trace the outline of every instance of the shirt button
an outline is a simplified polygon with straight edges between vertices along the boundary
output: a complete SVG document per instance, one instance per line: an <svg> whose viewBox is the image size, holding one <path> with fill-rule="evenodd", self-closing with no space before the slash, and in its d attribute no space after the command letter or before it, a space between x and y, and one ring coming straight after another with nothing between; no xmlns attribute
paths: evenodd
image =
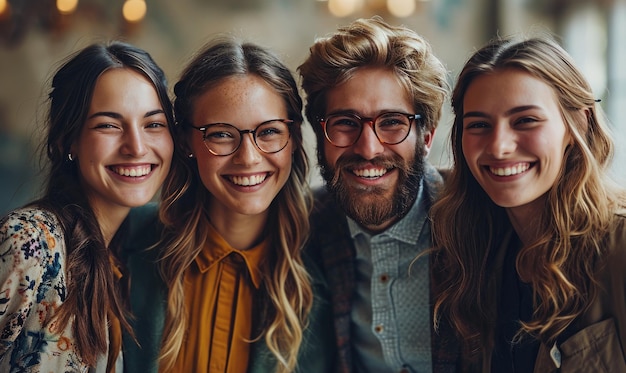
<svg viewBox="0 0 626 373"><path fill-rule="evenodd" d="M376 325L374 329L376 333L382 333L383 329L384 329L382 325Z"/></svg>
<svg viewBox="0 0 626 373"><path fill-rule="evenodd" d="M389 280L389 276L386 274L382 274L380 277L380 281L383 283L385 283Z"/></svg>

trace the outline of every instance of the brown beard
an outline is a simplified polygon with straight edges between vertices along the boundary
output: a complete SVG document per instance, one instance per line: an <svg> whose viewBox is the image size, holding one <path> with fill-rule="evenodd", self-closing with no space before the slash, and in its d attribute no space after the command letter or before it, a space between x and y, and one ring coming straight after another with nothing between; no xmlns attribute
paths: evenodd
<svg viewBox="0 0 626 373"><path fill-rule="evenodd" d="M406 160L396 154L388 157L380 157L368 161L357 155L349 154L339 157L334 167L330 166L325 159L321 163L321 174L326 182L326 186L329 191L336 199L348 216L364 227L379 226L389 222L394 222L405 216L414 204L424 174L425 150L422 141L418 141L413 159ZM346 172L365 162L387 169L396 169L399 173L396 189L391 197L385 197L383 188L371 187L359 189L348 186L342 176L342 171Z"/></svg>

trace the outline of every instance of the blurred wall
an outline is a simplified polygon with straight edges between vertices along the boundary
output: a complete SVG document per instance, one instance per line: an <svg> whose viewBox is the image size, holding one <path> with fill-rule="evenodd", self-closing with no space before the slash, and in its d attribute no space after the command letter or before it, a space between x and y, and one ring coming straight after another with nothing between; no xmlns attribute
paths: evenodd
<svg viewBox="0 0 626 373"><path fill-rule="evenodd" d="M147 0L147 15L141 22L134 24L124 23L121 14L123 0L79 0L77 9L72 14L61 16L54 9L55 0L10 0L11 14L0 17L0 214L33 198L42 186L37 150L46 110L45 101L51 76L67 55L93 42L114 38L126 40L150 52L166 73L172 86L191 55L203 44L217 34L230 33L269 47L278 52L293 71L303 61L316 37L325 35L357 18L379 14L389 23L406 25L424 36L449 69L451 86L468 55L494 35L523 32L532 28L544 28L559 34L565 30L569 15L589 3L605 22L617 7L626 0L606 1L599 5L592 1L568 0L416 0L416 10L410 17L398 18L387 13L383 0L359 0L368 6L346 17L338 18L329 14L327 2L311 0ZM435 165L446 166L450 163L447 139L451 121L450 107L446 104L430 158ZM313 135L308 128L308 151L312 161L315 156ZM605 30L623 33L623 29L613 30L623 20L604 23ZM316 186L321 182L314 166L309 180ZM623 86L604 79L599 89ZM622 88L621 99L614 107L626 107ZM604 61L607 48L599 48L600 58ZM605 70L615 75L620 69L608 70L609 63L605 63ZM622 46L619 57L623 59L624 51Z"/></svg>

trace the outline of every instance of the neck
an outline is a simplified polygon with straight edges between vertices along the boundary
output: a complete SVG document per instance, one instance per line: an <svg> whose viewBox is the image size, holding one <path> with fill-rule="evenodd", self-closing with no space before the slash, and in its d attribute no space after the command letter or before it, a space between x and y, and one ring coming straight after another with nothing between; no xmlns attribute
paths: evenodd
<svg viewBox="0 0 626 373"><path fill-rule="evenodd" d="M214 213L209 212L209 217L214 227L227 242L234 248L238 250L246 250L251 248L258 244L261 238L267 221L267 213L254 215L228 214L227 215Z"/></svg>
<svg viewBox="0 0 626 373"><path fill-rule="evenodd" d="M524 246L527 246L536 241L539 236L541 225L541 217L545 208L545 197L542 197L524 205L506 209L510 221L519 238Z"/></svg>
<svg viewBox="0 0 626 373"><path fill-rule="evenodd" d="M130 208L123 208L118 209L111 209L105 212L99 211L94 208L94 213L98 222L106 247L108 247L113 237L116 233L124 220L128 215Z"/></svg>

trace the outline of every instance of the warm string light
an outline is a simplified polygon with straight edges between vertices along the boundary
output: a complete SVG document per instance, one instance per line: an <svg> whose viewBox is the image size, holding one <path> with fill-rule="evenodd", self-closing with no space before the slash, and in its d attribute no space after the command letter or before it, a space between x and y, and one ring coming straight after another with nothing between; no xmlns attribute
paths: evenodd
<svg viewBox="0 0 626 373"><path fill-rule="evenodd" d="M78 4L78 0L57 0L56 3L57 10L62 14L69 14L73 13L76 9Z"/></svg>
<svg viewBox="0 0 626 373"><path fill-rule="evenodd" d="M414 13L416 7L415 0L387 0L387 8L390 13L394 16L399 17L407 17Z"/></svg>
<svg viewBox="0 0 626 373"><path fill-rule="evenodd" d="M346 17L362 9L366 4L368 0L317 0L320 1L327 1L328 9L333 16L340 17ZM385 0L386 8L390 14L396 17L407 17L413 14L416 9L416 1L429 1L427 0Z"/></svg>
<svg viewBox="0 0 626 373"><path fill-rule="evenodd" d="M363 0L328 0L328 8L330 12L333 16L340 17L345 17L353 13L363 5Z"/></svg>
<svg viewBox="0 0 626 373"><path fill-rule="evenodd" d="M147 12L147 5L145 0L125 0L122 10L122 15L127 22L136 23L143 20ZM78 0L56 0L56 7L60 14L64 14L65 15L73 13L76 9L78 4ZM7 0L0 0L0 14L2 14L7 5Z"/></svg>
<svg viewBox="0 0 626 373"><path fill-rule="evenodd" d="M8 20L9 21L10 21L12 12L10 3L8 3L8 0L0 0L0 26L6 26ZM2 31L2 29L0 29L0 34Z"/></svg>
<svg viewBox="0 0 626 373"><path fill-rule="evenodd" d="M145 17L147 10L147 6L144 0L126 0L123 6L123 11L122 9L123 15L125 20L131 23L135 23L141 21Z"/></svg>

